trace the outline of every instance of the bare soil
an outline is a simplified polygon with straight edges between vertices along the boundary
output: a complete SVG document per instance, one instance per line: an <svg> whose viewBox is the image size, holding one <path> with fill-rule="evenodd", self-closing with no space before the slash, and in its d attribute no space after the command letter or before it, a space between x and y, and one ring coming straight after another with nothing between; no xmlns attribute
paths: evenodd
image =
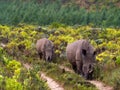
<svg viewBox="0 0 120 90"><path fill-rule="evenodd" d="M93 80L91 81L87 81L90 82L92 84L93 84L100 90L113 90L113 87L105 85L105 84L99 81Z"/></svg>
<svg viewBox="0 0 120 90"><path fill-rule="evenodd" d="M45 75L45 73L41 72L40 73L41 78L47 82L48 86L51 90L63 90L65 89L61 86L55 81L51 78ZM23 64L24 67L27 68L28 71L31 67L30 65L26 63L27 64Z"/></svg>
<svg viewBox="0 0 120 90"><path fill-rule="evenodd" d="M97 90L114 90L113 87L106 85L102 82L94 80L89 80L91 81L87 80L87 82L89 82L94 85L99 89ZM60 67L59 65L59 68L64 69L64 70L69 72L74 73L74 71L66 67L61 65Z"/></svg>
<svg viewBox="0 0 120 90"><path fill-rule="evenodd" d="M63 90L65 89L61 86L51 78L47 76L42 72L41 73L41 78L45 80L46 80L48 85L51 90Z"/></svg>

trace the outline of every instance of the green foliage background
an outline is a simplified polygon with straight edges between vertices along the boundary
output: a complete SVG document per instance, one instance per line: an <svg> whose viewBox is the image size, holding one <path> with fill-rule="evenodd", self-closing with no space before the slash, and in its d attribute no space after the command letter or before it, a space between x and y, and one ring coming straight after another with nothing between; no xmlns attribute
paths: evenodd
<svg viewBox="0 0 120 90"><path fill-rule="evenodd" d="M40 1L38 0L9 0L3 1L5 0L1 0L0 3L0 23L3 24L15 25L19 23L40 24L38 25L48 25L54 22L65 23L63 24L73 25L77 24L82 25L86 25L91 24L95 26L109 26L120 27L119 22L120 24L120 8L115 6L113 1L100 1L103 3L102 7L101 4L99 8L99 6L100 0L94 1L97 2L89 7L90 10L85 9L84 7L80 7L74 3L63 4L61 0L57 0L53 1L51 0L41 0L41 3L37 1ZM116 3L118 2L117 0Z"/></svg>
<svg viewBox="0 0 120 90"><path fill-rule="evenodd" d="M0 47L0 90L34 90L32 89L39 90L49 90L49 88L48 88L46 83L40 78L39 79L39 74L35 69L27 70L24 68L20 62L14 59L13 58L13 57L8 56L8 55L4 50L4 49Z"/></svg>
<svg viewBox="0 0 120 90"><path fill-rule="evenodd" d="M5 0L0 0L0 89L3 90L32 90L34 89L39 90L39 89L46 90L50 90L46 84L39 76L39 71L43 71L47 73L51 77L58 82L63 85L66 90L70 87L75 90L79 89L88 90L96 90L95 86L89 85L91 86L87 85L85 80L76 74L73 74L68 72L64 72L57 66L60 64L64 65L67 67L72 68L66 59L65 51L67 44L74 42L75 40L84 39L88 39L93 46L99 51L96 58L97 62L94 75L95 79L100 80L114 87L115 90L120 90L120 78L119 73L120 67L119 69L120 63L120 28L119 30L120 24L120 8L115 5L120 0L101 0L89 0L88 4L89 3L95 3L88 8L80 6L71 1L71 2L63 4L62 0ZM39 60L35 47L35 44L37 40L45 37L54 42L55 47L55 51L56 57L53 61L55 63L50 63L44 62ZM21 63L28 63L33 65L33 69L28 71L23 67ZM100 7L98 3L103 3ZM110 74L112 78L109 77ZM59 79L58 76L56 76L59 75Z"/></svg>
<svg viewBox="0 0 120 90"><path fill-rule="evenodd" d="M39 81L36 76L37 72L39 71L43 71L45 72L53 78L61 83L62 83L65 88L71 87L72 89L76 88L81 89L85 88L85 90L91 90L91 88L94 90L95 88L90 85L90 87L86 86L86 84L82 86L81 87L81 83L85 83L85 82L80 76L80 78L76 80L76 74L63 73L62 74L62 70L60 70L58 66L59 64L64 65L70 68L69 62L66 59L65 51L67 44L74 42L75 40L84 39L88 39L90 42L100 53L98 53L96 58L98 63L95 70L94 77L99 80L103 81L108 84L113 86L113 87L118 89L120 85L118 80L116 78L120 79L119 78L119 74L117 74L119 70L120 62L120 31L119 29L109 28L93 28L93 26L80 26L82 25L69 26L62 24L57 23L53 23L53 24L45 26L39 26L24 24L19 24L15 26L0 25L0 42L6 45L4 46L6 47L2 46L2 47L0 56L2 61L5 68L9 68L8 73L5 74L16 77L14 74L14 70L16 67L14 68L14 64L17 65L16 63L19 63L15 60L18 60L25 63L31 63L33 66L38 67L36 70L35 67L31 73L32 76L27 76L33 78L32 81L35 77L38 81L34 84L33 83L33 87L39 85ZM56 57L53 61L54 63L49 64L40 60L39 59L38 55L35 48L35 44L37 40L45 37L49 39L49 40L53 41L53 42L55 46L55 51ZM9 59L5 58L3 58L4 54L3 52L2 54L3 49L7 54L7 55L11 56L13 61L8 63L4 65ZM68 77L67 81L63 76L65 75L66 76L70 75L69 77L73 76L72 77L73 82L70 82ZM79 80L83 80L79 85ZM112 75L111 79L107 76ZM20 83L20 84L23 88L24 85ZM59 77L55 74L59 74L60 79ZM4 40L5 41L8 40L5 44ZM33 74L33 73L35 69L35 74ZM22 82L24 82L22 78L21 76ZM75 87L71 86L75 84ZM1 72L2 77L4 76ZM23 76L26 75L24 72ZM29 84L30 87L27 88L32 88ZM27 77L23 77L26 78L27 80ZM20 68L21 67L17 68L20 69ZM9 71L13 70L12 71L12 72ZM18 78L20 78L19 75ZM42 83L41 80L40 83Z"/></svg>

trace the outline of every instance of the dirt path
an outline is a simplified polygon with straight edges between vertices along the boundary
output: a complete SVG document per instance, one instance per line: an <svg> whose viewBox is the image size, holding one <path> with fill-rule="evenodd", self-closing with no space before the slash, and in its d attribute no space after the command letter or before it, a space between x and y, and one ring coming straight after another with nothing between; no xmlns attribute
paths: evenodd
<svg viewBox="0 0 120 90"><path fill-rule="evenodd" d="M97 90L113 90L113 87L105 85L104 83L99 81L93 80L89 81L86 82L89 82L94 85L99 89ZM59 65L59 68L64 69L64 70L69 72L74 73L74 71L66 67L61 65L60 67Z"/></svg>
<svg viewBox="0 0 120 90"><path fill-rule="evenodd" d="M48 81L47 82L48 85L51 90L63 90L65 89L61 86L59 84L49 77L47 77L42 71L41 74L41 78Z"/></svg>
<svg viewBox="0 0 120 90"><path fill-rule="evenodd" d="M26 63L27 64L23 64L24 67L27 68L28 71L31 67L30 65Z"/></svg>
<svg viewBox="0 0 120 90"><path fill-rule="evenodd" d="M45 80L46 80L48 85L51 90L63 90L65 89L61 86L59 84L49 77L44 74L46 73L41 72L41 78ZM94 85L100 90L113 90L113 87L105 85L105 84L99 81L94 80L88 81L86 82L89 82ZM59 68L64 69L64 70L69 72L74 73L74 71L64 66L60 65ZM28 70L32 67L28 64L23 64L25 68L26 67Z"/></svg>
<svg viewBox="0 0 120 90"><path fill-rule="evenodd" d="M113 87L108 86L101 82L99 81L93 80L91 81L87 81L90 82L92 84L93 84L100 90L113 90Z"/></svg>
<svg viewBox="0 0 120 90"><path fill-rule="evenodd" d="M63 90L65 89L61 86L51 78L45 75L45 73L41 72L40 71L41 77L42 79L46 81L47 81L48 87L52 90ZM23 66L29 70L31 67L30 65L26 63L27 64L23 64Z"/></svg>

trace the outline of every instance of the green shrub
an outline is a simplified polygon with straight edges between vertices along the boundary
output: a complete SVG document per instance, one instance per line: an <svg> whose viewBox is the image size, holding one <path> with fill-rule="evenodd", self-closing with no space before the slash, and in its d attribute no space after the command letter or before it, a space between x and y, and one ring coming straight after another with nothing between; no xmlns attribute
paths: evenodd
<svg viewBox="0 0 120 90"><path fill-rule="evenodd" d="M76 25L74 24L84 25L88 25L92 23L95 26L112 26L119 27L120 20L119 22L120 14L120 9L116 7L109 7L109 9L106 5L104 8L98 7L97 3L94 7L96 8L94 10L90 10L88 13L88 10L83 8L78 7L76 4L72 3L67 5L63 5L62 2L63 1L58 0L52 1L44 0L40 3L37 2L37 0L27 0L25 1L21 0L17 0L11 1L13 0L6 0L8 1L1 0L0 3L0 23L3 24L17 25L19 23L26 23L33 24L46 25L50 24L54 22L62 23L70 25ZM94 0L89 1L92 2L94 2ZM57 25L56 23L56 27L58 27ZM55 26L55 23L54 24Z"/></svg>
<svg viewBox="0 0 120 90"><path fill-rule="evenodd" d="M36 69L27 70L23 67L22 66L20 62L16 60L15 60L7 54L6 53L3 48L0 47L0 62L2 62L1 61L5 63L1 63L0 64L0 90L35 90L33 89L38 90L49 90L49 89L46 84L39 76L38 70L37 72Z"/></svg>
<svg viewBox="0 0 120 90"><path fill-rule="evenodd" d="M117 56L115 63L116 61L116 64L120 65L120 56Z"/></svg>

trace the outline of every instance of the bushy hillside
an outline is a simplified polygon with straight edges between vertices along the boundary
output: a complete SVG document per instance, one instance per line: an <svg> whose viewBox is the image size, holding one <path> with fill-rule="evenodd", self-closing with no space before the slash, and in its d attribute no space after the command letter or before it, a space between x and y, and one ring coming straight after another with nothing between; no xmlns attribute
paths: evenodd
<svg viewBox="0 0 120 90"><path fill-rule="evenodd" d="M81 7L83 7L89 10L91 9L95 9L97 5L99 8L106 7L112 7L110 6L120 7L120 1L118 0L59 0L60 2L61 1L63 5L75 4ZM36 0L40 3L41 3L45 1L47 1L47 0ZM51 2L59 1L58 0L49 0Z"/></svg>
<svg viewBox="0 0 120 90"><path fill-rule="evenodd" d="M10 68L14 71L9 71L5 73L1 72L0 75L1 75L0 80L2 80L2 78L6 77L6 79L11 77L12 81L15 77L15 80L23 80L20 82L18 82L19 86L22 87L25 85L21 82L25 82L22 78L20 79L19 72L17 75L19 76L16 76L16 69L20 69L18 71L22 71L20 68L21 66L20 62L25 62L30 63L36 68L29 72L25 72L30 74L27 75L32 75L34 76L23 77L26 79L25 80L30 77L34 79L38 79L36 75L39 70L43 71L62 84L66 89L67 90L68 87L71 87L71 89L78 89L91 90L95 90L95 87L85 83L84 79L83 79L79 76L75 74L70 74L69 72L65 72L61 70L58 66L59 64L64 65L70 68L71 67L67 60L66 61L65 51L67 44L79 39L88 39L90 42L96 49L98 53L97 58L97 63L94 75L94 78L103 81L108 84L114 87L114 89L118 90L120 85L119 67L120 65L120 31L119 29L109 28L94 28L90 26L78 26L80 25L72 26L67 26L63 24L62 24L55 23L48 26L36 26L32 25L20 24L16 26L12 26L0 25L0 33L1 51L0 55L1 55L3 59L0 59L3 64L2 65L6 68L1 68L3 72L7 68L11 69ZM54 59L53 63L49 63L49 64L40 60L39 59L35 48L35 44L37 39L43 38L44 37L48 37L48 39L52 40L55 46L56 59ZM3 51L14 60L11 61L11 59L7 59L3 52L2 51ZM42 83L41 81L37 80L36 85L39 85L39 82ZM14 69L14 65L10 65L15 63L15 67ZM20 60L18 63L16 60ZM29 83L27 83L27 86L29 86ZM112 78L109 77L110 74ZM30 73L35 72L34 74ZM7 83L7 81L4 82ZM28 87L29 88L32 86Z"/></svg>
<svg viewBox="0 0 120 90"><path fill-rule="evenodd" d="M80 75L66 71L58 66L63 65L70 69L72 69L69 63L66 58L66 54L65 50L67 45L68 44L80 39L88 39L92 45L96 48L97 53L95 71L93 76L95 80L103 81L105 83L111 86L113 86L114 90L120 90L120 31L120 0L0 0L0 90L50 90L45 81L40 77L40 73L43 72L56 81L66 90L97 90L97 88L82 78ZM37 40L45 37L49 39L49 40L53 41L55 50L55 57L52 63L49 63L39 59L38 53L36 51L35 45ZM26 63L32 67L29 71L24 67L23 63Z"/></svg>
<svg viewBox="0 0 120 90"><path fill-rule="evenodd" d="M65 23L63 24L70 25L76 25L74 24L83 25L90 25L102 27L120 27L119 22L120 24L120 8L117 6L120 6L119 4L119 0L90 0L88 3L88 0L67 0L13 0L15 1L11 0L4 1L6 0L1 0L0 3L0 24L16 25L20 23L24 23L44 25L48 25L54 22ZM117 4L119 5L116 5Z"/></svg>
<svg viewBox="0 0 120 90"><path fill-rule="evenodd" d="M34 68L30 70L26 70L25 67L22 66L21 61L20 63L17 59L13 58L10 54L9 56L8 53L7 54L1 46L0 49L0 90L35 90L33 89L38 90L50 90L47 85L45 81L42 80L39 76L39 74Z"/></svg>

